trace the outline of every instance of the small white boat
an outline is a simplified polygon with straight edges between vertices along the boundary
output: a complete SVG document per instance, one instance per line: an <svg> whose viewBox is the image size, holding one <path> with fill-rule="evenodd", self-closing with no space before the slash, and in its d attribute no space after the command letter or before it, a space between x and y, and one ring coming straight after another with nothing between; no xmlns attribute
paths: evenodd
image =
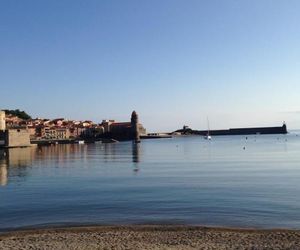
<svg viewBox="0 0 300 250"><path fill-rule="evenodd" d="M80 140L79 139L78 144L84 144L85 143L84 140Z"/></svg>
<svg viewBox="0 0 300 250"><path fill-rule="evenodd" d="M209 140L213 139L212 138L208 133L205 137L204 135L204 139Z"/></svg>
<svg viewBox="0 0 300 250"><path fill-rule="evenodd" d="M203 137L205 138L203 139L209 140L213 139L212 138L210 134L210 130L208 117L207 118L207 122L208 128L207 135Z"/></svg>

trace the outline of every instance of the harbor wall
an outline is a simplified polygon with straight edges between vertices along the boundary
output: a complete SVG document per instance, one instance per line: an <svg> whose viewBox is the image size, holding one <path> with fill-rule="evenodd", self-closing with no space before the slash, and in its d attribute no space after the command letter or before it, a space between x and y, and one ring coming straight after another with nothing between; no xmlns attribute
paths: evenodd
<svg viewBox="0 0 300 250"><path fill-rule="evenodd" d="M30 140L30 134L28 130L29 129L21 128L19 129L9 129L4 131L0 131L0 140L2 143L1 147L2 146L7 147L26 147L31 145Z"/></svg>
<svg viewBox="0 0 300 250"><path fill-rule="evenodd" d="M281 125L283 126L273 127L264 127L244 128L233 128L226 130L211 130L210 129L209 134L214 136L223 135L241 135L262 134L287 134L287 128L286 124ZM208 131L207 130L203 130L181 129L174 132L179 132L185 134L192 134L203 135L203 136L207 135Z"/></svg>

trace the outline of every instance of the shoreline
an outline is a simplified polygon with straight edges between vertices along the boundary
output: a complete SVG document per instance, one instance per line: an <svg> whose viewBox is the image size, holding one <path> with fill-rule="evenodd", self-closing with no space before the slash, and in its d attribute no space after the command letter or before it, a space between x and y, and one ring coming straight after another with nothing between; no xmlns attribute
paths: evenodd
<svg viewBox="0 0 300 250"><path fill-rule="evenodd" d="M249 227L221 226L208 225L178 224L153 224L148 224L77 224L73 224L69 225L59 224L57 225L49 224L33 226L28 226L17 228L15 229L11 228L0 230L0 238L4 235L10 234L27 233L37 233L51 231L67 231L102 230L112 229L114 230L121 229L144 230L161 229L165 230L170 229L175 231L179 231L185 229L193 230L200 229L204 229L226 231L249 232L270 232L274 231L291 232L300 232L300 229L286 228L271 228Z"/></svg>
<svg viewBox="0 0 300 250"><path fill-rule="evenodd" d="M0 249L22 248L23 249L109 249L271 249L300 249L300 230L284 229L266 229L244 228L214 227L181 225L128 225L110 226L106 225L100 226L96 225L92 226L51 227L46 228L24 229L0 233Z"/></svg>

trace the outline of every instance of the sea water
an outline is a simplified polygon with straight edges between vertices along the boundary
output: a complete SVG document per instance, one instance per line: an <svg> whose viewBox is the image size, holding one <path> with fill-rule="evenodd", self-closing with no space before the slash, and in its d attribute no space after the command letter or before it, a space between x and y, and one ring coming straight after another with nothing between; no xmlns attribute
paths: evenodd
<svg viewBox="0 0 300 250"><path fill-rule="evenodd" d="M295 132L284 135L216 136L209 141L200 136L185 136L168 139L155 139L143 140L139 145L128 142L105 144L100 143L79 145L73 144L0 150L0 231L29 227L81 225L170 224L179 224L232 227L279 228L287 228L300 229L300 136Z"/></svg>

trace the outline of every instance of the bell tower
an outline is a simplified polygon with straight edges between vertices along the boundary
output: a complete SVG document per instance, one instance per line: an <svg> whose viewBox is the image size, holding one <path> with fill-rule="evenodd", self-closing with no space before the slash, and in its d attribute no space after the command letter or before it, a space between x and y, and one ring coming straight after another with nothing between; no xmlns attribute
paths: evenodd
<svg viewBox="0 0 300 250"><path fill-rule="evenodd" d="M133 111L131 115L131 123L132 133L133 139L135 143L139 143L140 141L140 137L138 125L138 116L136 112L137 111Z"/></svg>

